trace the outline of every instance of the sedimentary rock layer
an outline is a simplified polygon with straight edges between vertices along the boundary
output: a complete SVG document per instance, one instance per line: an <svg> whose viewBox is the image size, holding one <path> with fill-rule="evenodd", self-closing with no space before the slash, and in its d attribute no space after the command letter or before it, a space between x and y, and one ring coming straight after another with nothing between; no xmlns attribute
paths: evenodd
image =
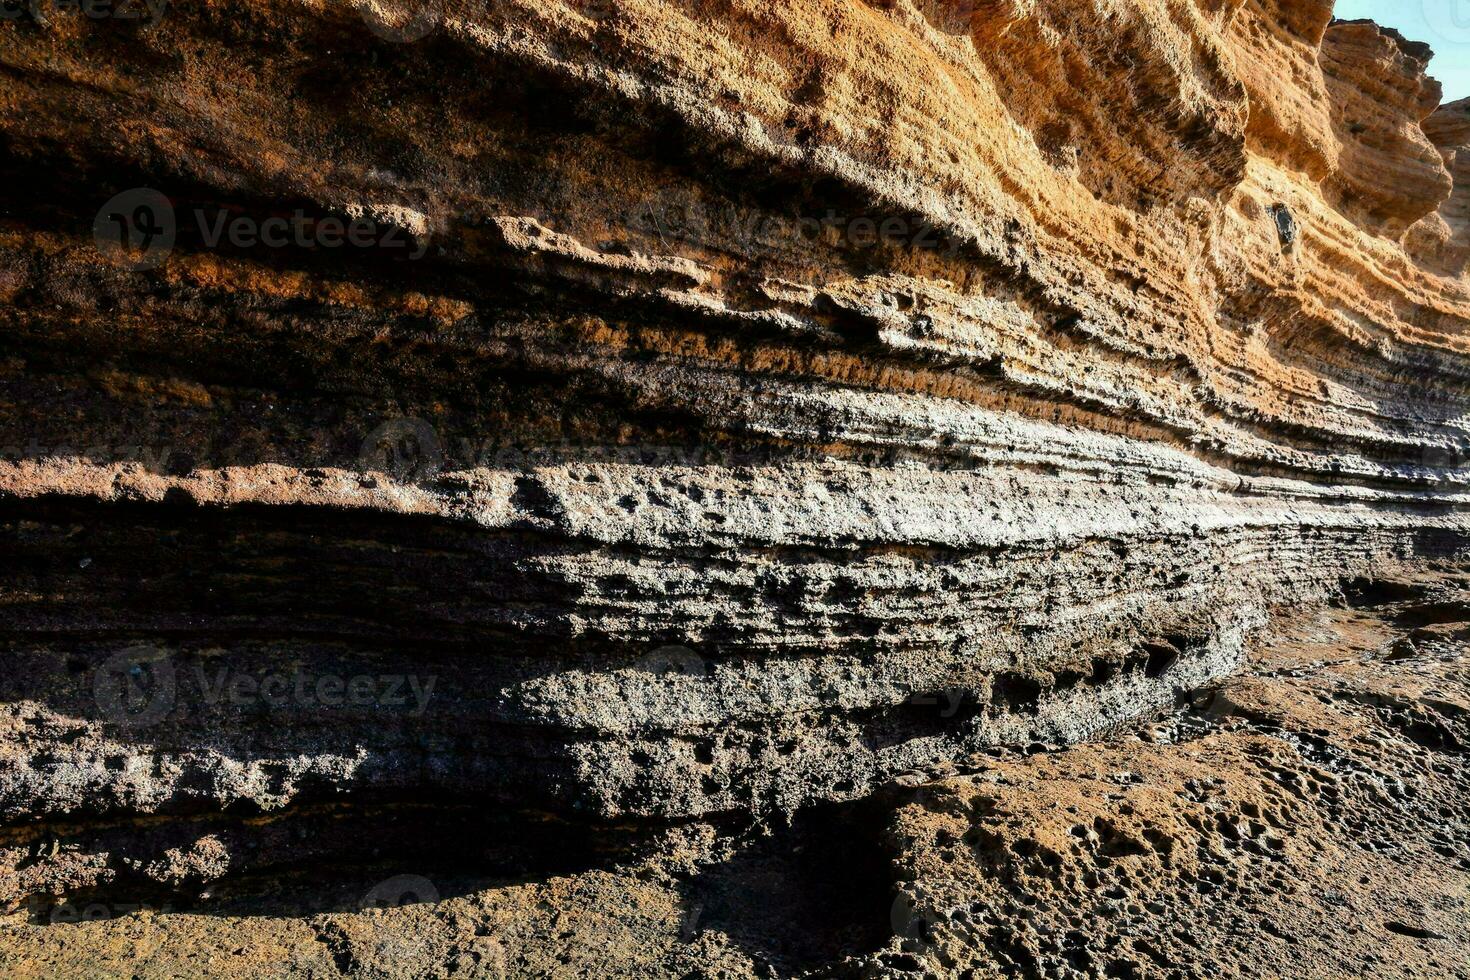
<svg viewBox="0 0 1470 980"><path fill-rule="evenodd" d="M1197 692L1171 716L1130 725L1108 741L1051 750L1005 748L933 771L908 773L859 803L812 807L792 819L745 827L693 821L639 837L529 816L435 803L377 809L356 824L331 807L298 817L319 858L306 873L233 877L190 899L138 881L60 900L38 899L0 926L0 968L7 976L268 975L403 977L1018 977L1459 977L1470 960L1470 775L1462 762L1470 736L1470 683L1463 656L1470 631L1467 573L1418 569L1413 578L1351 581L1333 606L1286 610L1265 629L1240 675ZM386 824L407 843L379 861L343 862L354 829ZM173 855L180 867L205 867L235 841L217 827L195 849ZM254 841L277 849L297 836L277 821L250 827Z"/></svg>
<svg viewBox="0 0 1470 980"><path fill-rule="evenodd" d="M0 685L0 902L133 880L164 888L335 854L323 813L360 821L344 838L398 844L397 824L361 817L433 800L596 822L725 818L863 798L888 779L992 746L1068 743L1107 731L1235 669L1275 609L1319 603L1348 580L1462 555L1467 541L1470 283L1464 278L1463 105L1440 110L1425 51L1369 24L1329 24L1331 3L1221 2L567 2L450 3L422 18L372 3L197 3L148 24L23 16L0 33L0 167L8 200L0 226L0 475L4 672Z"/></svg>

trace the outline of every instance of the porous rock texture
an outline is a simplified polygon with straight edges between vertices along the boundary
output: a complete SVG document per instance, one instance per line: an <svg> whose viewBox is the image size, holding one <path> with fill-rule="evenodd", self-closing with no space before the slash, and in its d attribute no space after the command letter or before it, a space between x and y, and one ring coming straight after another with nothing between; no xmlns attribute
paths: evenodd
<svg viewBox="0 0 1470 980"><path fill-rule="evenodd" d="M123 945L161 972L280 964L302 975L736 975L814 971L1148 975L1290 974L1310 947L1328 975L1378 961L1384 976L1466 970L1463 629L1470 473L1469 103L1439 106L1426 48L1365 22L1332 23L1329 0L445 0L404 8L371 0L199 1L145 23L51 10L0 23L0 525L0 902L26 919L0 943L15 971L138 971ZM1300 646L1282 625L1333 607L1373 610L1428 602L1430 622L1374 621L1438 652L1258 676L1234 710L1190 721L1199 690ZM1389 847L1424 842L1411 861L1378 857L1384 807L1339 785L1365 774L1419 786ZM1341 917L1397 938L1339 942L1332 914L1297 908L1286 886L1345 876ZM327 896L333 868L409 868L369 898L420 900L391 914L350 911L364 891ZM1391 907L1375 885L1393 872L1421 904ZM109 912L107 922L71 922L88 901ZM1395 961L1383 942L1426 943Z"/></svg>

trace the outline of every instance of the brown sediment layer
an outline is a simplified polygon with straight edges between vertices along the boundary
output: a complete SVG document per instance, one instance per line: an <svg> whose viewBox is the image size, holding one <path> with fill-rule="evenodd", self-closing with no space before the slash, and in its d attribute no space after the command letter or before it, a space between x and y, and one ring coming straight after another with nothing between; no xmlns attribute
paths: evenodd
<svg viewBox="0 0 1470 980"><path fill-rule="evenodd" d="M1071 744L1114 732L1237 670L1282 610L1317 607L1349 582L1464 557L1470 417L1462 104L1440 107L1424 49L1367 23L1332 23L1330 2L729 2L448 2L420 36L376 4L270 2L173 8L153 27L65 16L8 23L0 39L0 175L11 190L0 226L0 646L0 903L133 883L168 890L290 864L339 860L335 842L292 848L289 832L345 807L352 832L390 850L401 833L363 829L426 798L635 834L856 805L895 778L1006 746ZM131 226L135 248L113 248L106 235Z"/></svg>

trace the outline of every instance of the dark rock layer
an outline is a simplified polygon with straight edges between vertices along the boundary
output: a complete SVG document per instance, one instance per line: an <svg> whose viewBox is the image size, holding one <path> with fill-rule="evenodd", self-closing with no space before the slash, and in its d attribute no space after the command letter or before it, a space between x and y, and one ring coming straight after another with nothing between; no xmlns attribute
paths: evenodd
<svg viewBox="0 0 1470 980"><path fill-rule="evenodd" d="M1320 604L1353 580L1416 573L1466 555L1470 380L1459 106L1439 110L1425 51L1366 24L1328 24L1330 4L1151 0L1084 15L1060 0L975 3L453 3L422 23L373 4L270 2L171 8L155 26L58 15L5 22L0 37L0 178L0 603L0 903L141 883L165 890L408 843L399 815L432 800L450 814L491 810L530 827L552 819L596 840L665 832L669 821L750 819L863 800L893 779L1000 746L1065 745L1111 732L1237 670L1274 615Z"/></svg>

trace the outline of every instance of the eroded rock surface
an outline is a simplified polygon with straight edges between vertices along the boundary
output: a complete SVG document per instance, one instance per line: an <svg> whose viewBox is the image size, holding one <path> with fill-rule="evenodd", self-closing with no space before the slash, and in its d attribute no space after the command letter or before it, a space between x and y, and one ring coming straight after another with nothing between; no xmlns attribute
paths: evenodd
<svg viewBox="0 0 1470 980"><path fill-rule="evenodd" d="M1192 693L1176 709L1120 731L1112 741L1072 746L998 747L955 764L903 774L860 803L819 806L771 823L691 821L642 833L569 827L550 816L430 805L379 810L370 820L405 834L431 831L436 846L406 847L277 874L233 876L190 898L136 881L125 889L30 903L0 931L0 968L17 977L252 974L312 976L938 977L1460 977L1470 966L1470 783L1463 756L1470 739L1470 687L1464 648L1470 637L1470 572L1447 570L1352 582L1330 605L1278 615L1239 675ZM357 827L340 811L307 818L314 841L338 843ZM265 820L254 832L273 847L287 837Z"/></svg>
<svg viewBox="0 0 1470 980"><path fill-rule="evenodd" d="M1159 888L1246 887L1199 855L1221 850L1207 797L1147 826L1114 813L1105 777L1076 768L1133 758L1165 798L1188 768L1249 774L1275 733L1231 727L1220 757L1180 714L1163 742L1094 744L1177 707L1280 641L1281 616L1319 609L1357 582L1423 582L1466 559L1470 378L1463 103L1441 108L1426 49L1367 23L1333 23L1328 0L617 2L369 3L201 1L144 24L55 13L0 23L0 165L8 191L0 225L0 657L0 903L16 909L90 900L205 909L218 888L306 869L434 861L449 845L526 880L489 898L438 895L393 919L322 912L323 895L259 899L296 910L269 930L252 919L243 963L281 949L304 971L404 972L485 965L513 946L510 973L616 972L608 957L666 972L977 966L973 957L1030 971L1189 970L1179 936L1135 933L1083 958L1010 922L1028 897L1062 919L1093 903L1079 856L1049 840L1048 798L1076 809L1082 850L1137 832L1166 835L1188 868L1142 853ZM887 890L911 881L915 915L983 904L995 916L902 948L891 924L866 927L837 894ZM897 856L853 867L853 881L787 871L780 844L740 852L751 820L825 848L849 826ZM1269 800L1264 784L1231 800L1233 820L1276 827L1261 856L1296 858L1290 833L1366 841L1307 802ZM84 932L104 944L142 928L165 959L230 919L146 913ZM574 951L550 941L558 914L627 932ZM1398 909L1394 923L1436 935L1422 968L1464 949L1464 936ZM951 846L931 832L981 840L956 884L929 868ZM1167 909L1229 940L1204 888ZM724 909L725 931L669 925L696 907ZM964 808L984 793L1031 834ZM931 780L988 752L1005 757L966 776ZM1328 946L1321 919L1276 923ZM1027 870L1049 853L1084 877ZM1462 867L1440 864L1435 887L1463 888ZM792 929L774 954L737 947ZM1449 630L1443 662L1452 673L1465 637ZM921 787L895 803L896 778Z"/></svg>

